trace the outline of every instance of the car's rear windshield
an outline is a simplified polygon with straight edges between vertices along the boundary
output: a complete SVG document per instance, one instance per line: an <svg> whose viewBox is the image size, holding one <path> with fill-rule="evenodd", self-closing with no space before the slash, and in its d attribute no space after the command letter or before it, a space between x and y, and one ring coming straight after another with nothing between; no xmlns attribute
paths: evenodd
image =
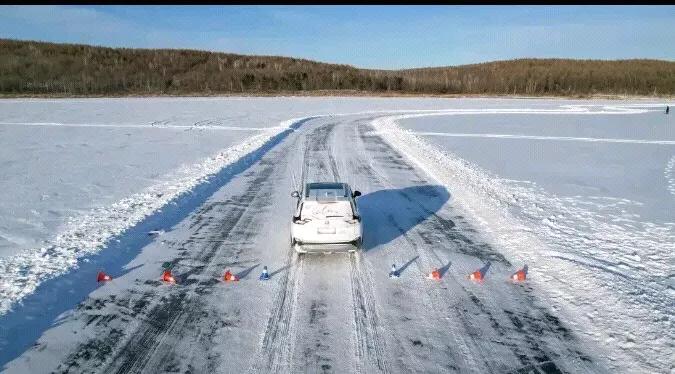
<svg viewBox="0 0 675 374"><path fill-rule="evenodd" d="M347 190L344 184L338 183L312 183L308 184L305 193L305 197L327 198L334 197L348 197Z"/></svg>
<svg viewBox="0 0 675 374"><path fill-rule="evenodd" d="M335 201L331 202L309 201L305 201L301 209L301 219L321 219L341 217L350 218L352 217L353 213L352 207L349 201Z"/></svg>

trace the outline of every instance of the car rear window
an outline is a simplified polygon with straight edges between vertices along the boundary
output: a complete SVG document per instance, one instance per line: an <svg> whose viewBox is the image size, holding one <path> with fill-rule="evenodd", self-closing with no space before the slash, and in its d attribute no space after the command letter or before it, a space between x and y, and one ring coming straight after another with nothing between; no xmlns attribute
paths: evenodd
<svg viewBox="0 0 675 374"><path fill-rule="evenodd" d="M353 214L351 203L348 201L334 201L330 202L312 201L305 201L302 207L301 214L301 219L321 219L341 217L347 217L351 218Z"/></svg>
<svg viewBox="0 0 675 374"><path fill-rule="evenodd" d="M343 184L335 183L313 183L308 185L305 193L305 197L313 197L317 199L325 199L333 197L347 197L347 192Z"/></svg>

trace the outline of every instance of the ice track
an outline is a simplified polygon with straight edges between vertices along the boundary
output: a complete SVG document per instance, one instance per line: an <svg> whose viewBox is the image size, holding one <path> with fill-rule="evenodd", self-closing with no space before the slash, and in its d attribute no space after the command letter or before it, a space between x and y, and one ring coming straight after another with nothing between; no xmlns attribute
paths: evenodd
<svg viewBox="0 0 675 374"><path fill-rule="evenodd" d="M98 289L72 313L63 317L60 324L45 333L35 346L7 366L8 372L111 372L115 373L192 372L438 372L513 373L608 372L597 347L580 337L570 326L568 316L549 307L544 293L529 284L516 285L505 280L516 267L482 235L473 222L454 207L453 194L382 139L370 124L377 114L317 118L306 121L253 165L212 196L189 217L145 249L129 266L138 268ZM345 181L364 193L359 202L365 225L364 252L355 254L313 255L298 257L289 247L289 220L294 204L289 192L306 180ZM158 281L162 261L171 261L180 284L169 286ZM465 279L467 274L490 261L490 277L481 285ZM225 269L232 269L242 280L234 285L219 281ZM265 283L256 280L263 265L267 265L273 278ZM386 276L392 263L401 268L401 279L391 280ZM435 267L444 271L440 282L423 278Z"/></svg>

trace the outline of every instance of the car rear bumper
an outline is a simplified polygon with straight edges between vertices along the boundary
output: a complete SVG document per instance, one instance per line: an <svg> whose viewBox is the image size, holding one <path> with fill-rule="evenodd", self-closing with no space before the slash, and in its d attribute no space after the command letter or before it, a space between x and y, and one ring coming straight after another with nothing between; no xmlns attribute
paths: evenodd
<svg viewBox="0 0 675 374"><path fill-rule="evenodd" d="M318 243L296 242L294 245L294 249L299 253L322 253L345 252L353 252L360 249L362 240L358 239L350 242L336 243Z"/></svg>

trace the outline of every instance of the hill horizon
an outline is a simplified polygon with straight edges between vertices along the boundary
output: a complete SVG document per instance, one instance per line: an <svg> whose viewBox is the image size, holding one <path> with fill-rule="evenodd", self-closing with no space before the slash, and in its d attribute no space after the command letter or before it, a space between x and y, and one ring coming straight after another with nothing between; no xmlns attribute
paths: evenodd
<svg viewBox="0 0 675 374"><path fill-rule="evenodd" d="M531 95L536 96L621 95L661 96L675 94L675 61L637 58L612 60L559 58L523 58L458 65L435 66L399 69L372 69L286 56L241 54L191 49L118 48L81 44L44 42L31 40L0 39L0 93L6 96L45 95L109 95L254 94L271 94L283 92L314 93L328 91L389 94L474 95Z"/></svg>

